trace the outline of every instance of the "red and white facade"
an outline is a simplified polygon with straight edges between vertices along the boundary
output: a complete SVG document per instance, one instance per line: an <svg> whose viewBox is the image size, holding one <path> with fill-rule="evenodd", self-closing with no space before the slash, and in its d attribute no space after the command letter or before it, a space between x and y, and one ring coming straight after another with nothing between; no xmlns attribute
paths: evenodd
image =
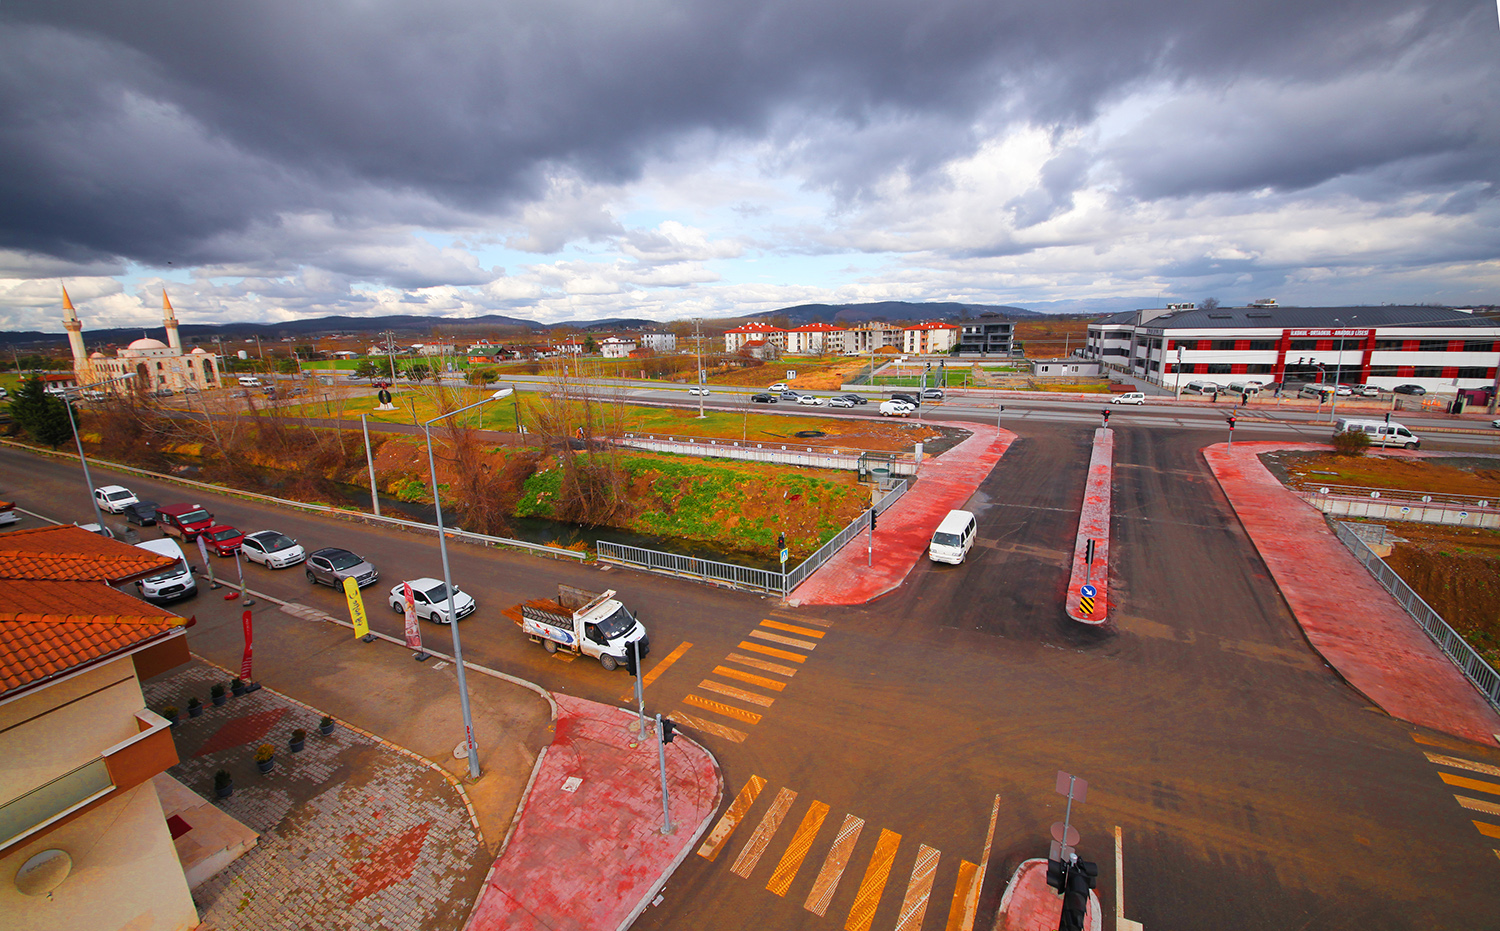
<svg viewBox="0 0 1500 931"><path fill-rule="evenodd" d="M1337 308L1254 307L1205 310L1145 310L1113 315L1090 324L1084 355L1173 390L1189 381L1229 382L1255 380L1264 383L1319 381L1372 385L1385 389L1411 384L1436 393L1493 385L1500 360L1500 321L1442 308L1381 306Z"/></svg>

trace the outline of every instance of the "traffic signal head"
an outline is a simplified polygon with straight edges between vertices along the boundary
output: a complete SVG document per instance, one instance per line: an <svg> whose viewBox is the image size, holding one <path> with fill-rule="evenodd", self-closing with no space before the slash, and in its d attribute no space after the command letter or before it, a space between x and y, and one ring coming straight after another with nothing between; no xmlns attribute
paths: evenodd
<svg viewBox="0 0 1500 931"><path fill-rule="evenodd" d="M675 723L669 718L661 718L661 739L662 743L672 743L675 737Z"/></svg>
<svg viewBox="0 0 1500 931"><path fill-rule="evenodd" d="M1227 422L1231 430L1235 427L1236 418L1232 415L1227 418Z"/></svg>
<svg viewBox="0 0 1500 931"><path fill-rule="evenodd" d="M873 533L876 527L877 512L872 506L869 510L870 520L870 528Z"/></svg>
<svg viewBox="0 0 1500 931"><path fill-rule="evenodd" d="M639 672L639 668L637 656L637 643L632 643L627 645L625 653L625 660L624 664L628 674L632 677L638 676Z"/></svg>
<svg viewBox="0 0 1500 931"><path fill-rule="evenodd" d="M1048 859L1046 869L1046 879L1047 885L1060 893L1065 890L1067 877L1067 868L1065 863L1060 860Z"/></svg>

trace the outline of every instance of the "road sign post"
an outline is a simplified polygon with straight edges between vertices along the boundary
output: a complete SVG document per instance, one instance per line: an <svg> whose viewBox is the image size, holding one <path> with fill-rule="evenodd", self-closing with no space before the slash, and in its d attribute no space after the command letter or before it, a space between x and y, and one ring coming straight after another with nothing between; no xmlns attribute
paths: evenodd
<svg viewBox="0 0 1500 931"><path fill-rule="evenodd" d="M1094 612L1097 593L1096 587L1091 584L1085 584L1080 587L1080 601L1079 606L1081 614L1086 617L1090 617Z"/></svg>
<svg viewBox="0 0 1500 931"><path fill-rule="evenodd" d="M1096 542L1092 537L1086 541L1086 583L1091 583L1092 564L1094 560Z"/></svg>

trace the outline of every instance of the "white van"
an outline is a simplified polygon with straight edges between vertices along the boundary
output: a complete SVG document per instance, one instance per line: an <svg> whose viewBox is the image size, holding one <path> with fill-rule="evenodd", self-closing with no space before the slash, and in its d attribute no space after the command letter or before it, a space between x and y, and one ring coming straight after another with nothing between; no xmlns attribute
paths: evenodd
<svg viewBox="0 0 1500 931"><path fill-rule="evenodd" d="M1219 393L1222 390L1217 383L1205 381L1190 381L1183 386L1182 392L1186 394L1198 394L1203 395Z"/></svg>
<svg viewBox="0 0 1500 931"><path fill-rule="evenodd" d="M254 376L239 376L238 383L241 387L255 388L261 386L261 382L259 378Z"/></svg>
<svg viewBox="0 0 1500 931"><path fill-rule="evenodd" d="M1231 393L1238 394L1258 395L1261 389L1261 383L1252 381L1244 382L1230 382L1228 388Z"/></svg>
<svg viewBox="0 0 1500 931"><path fill-rule="evenodd" d="M1369 436L1370 446L1397 446L1409 449L1418 449L1420 445L1420 438L1411 433L1407 427L1397 422L1387 422L1375 420L1340 419L1335 424L1335 436L1341 433L1353 431L1362 432Z"/></svg>
<svg viewBox="0 0 1500 931"><path fill-rule="evenodd" d="M1307 398L1326 402L1335 395L1335 388L1321 383L1303 385L1297 396L1301 398Z"/></svg>
<svg viewBox="0 0 1500 931"><path fill-rule="evenodd" d="M929 548L929 560L957 565L964 561L968 552L973 546L977 531L977 523L974 513L962 510L952 510L945 517L933 535Z"/></svg>
<svg viewBox="0 0 1500 931"><path fill-rule="evenodd" d="M174 601L197 595L196 582L180 547L175 540L163 538L135 544L138 548L176 559L175 565L158 571L136 582L141 597L150 602L161 603Z"/></svg>

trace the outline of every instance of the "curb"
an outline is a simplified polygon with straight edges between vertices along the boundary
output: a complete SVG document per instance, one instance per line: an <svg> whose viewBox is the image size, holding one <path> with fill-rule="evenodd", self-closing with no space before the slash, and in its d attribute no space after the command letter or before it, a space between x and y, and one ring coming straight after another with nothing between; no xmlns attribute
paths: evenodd
<svg viewBox="0 0 1500 931"><path fill-rule="evenodd" d="M1090 625L1102 625L1108 621L1108 597L1109 549L1112 509L1113 432L1106 426L1095 430L1093 450L1081 509L1069 583L1065 598L1065 613L1071 620ZM1097 590L1092 611L1083 611L1081 589L1086 580ZM1091 539L1095 544L1092 564L1088 558L1088 544Z"/></svg>

